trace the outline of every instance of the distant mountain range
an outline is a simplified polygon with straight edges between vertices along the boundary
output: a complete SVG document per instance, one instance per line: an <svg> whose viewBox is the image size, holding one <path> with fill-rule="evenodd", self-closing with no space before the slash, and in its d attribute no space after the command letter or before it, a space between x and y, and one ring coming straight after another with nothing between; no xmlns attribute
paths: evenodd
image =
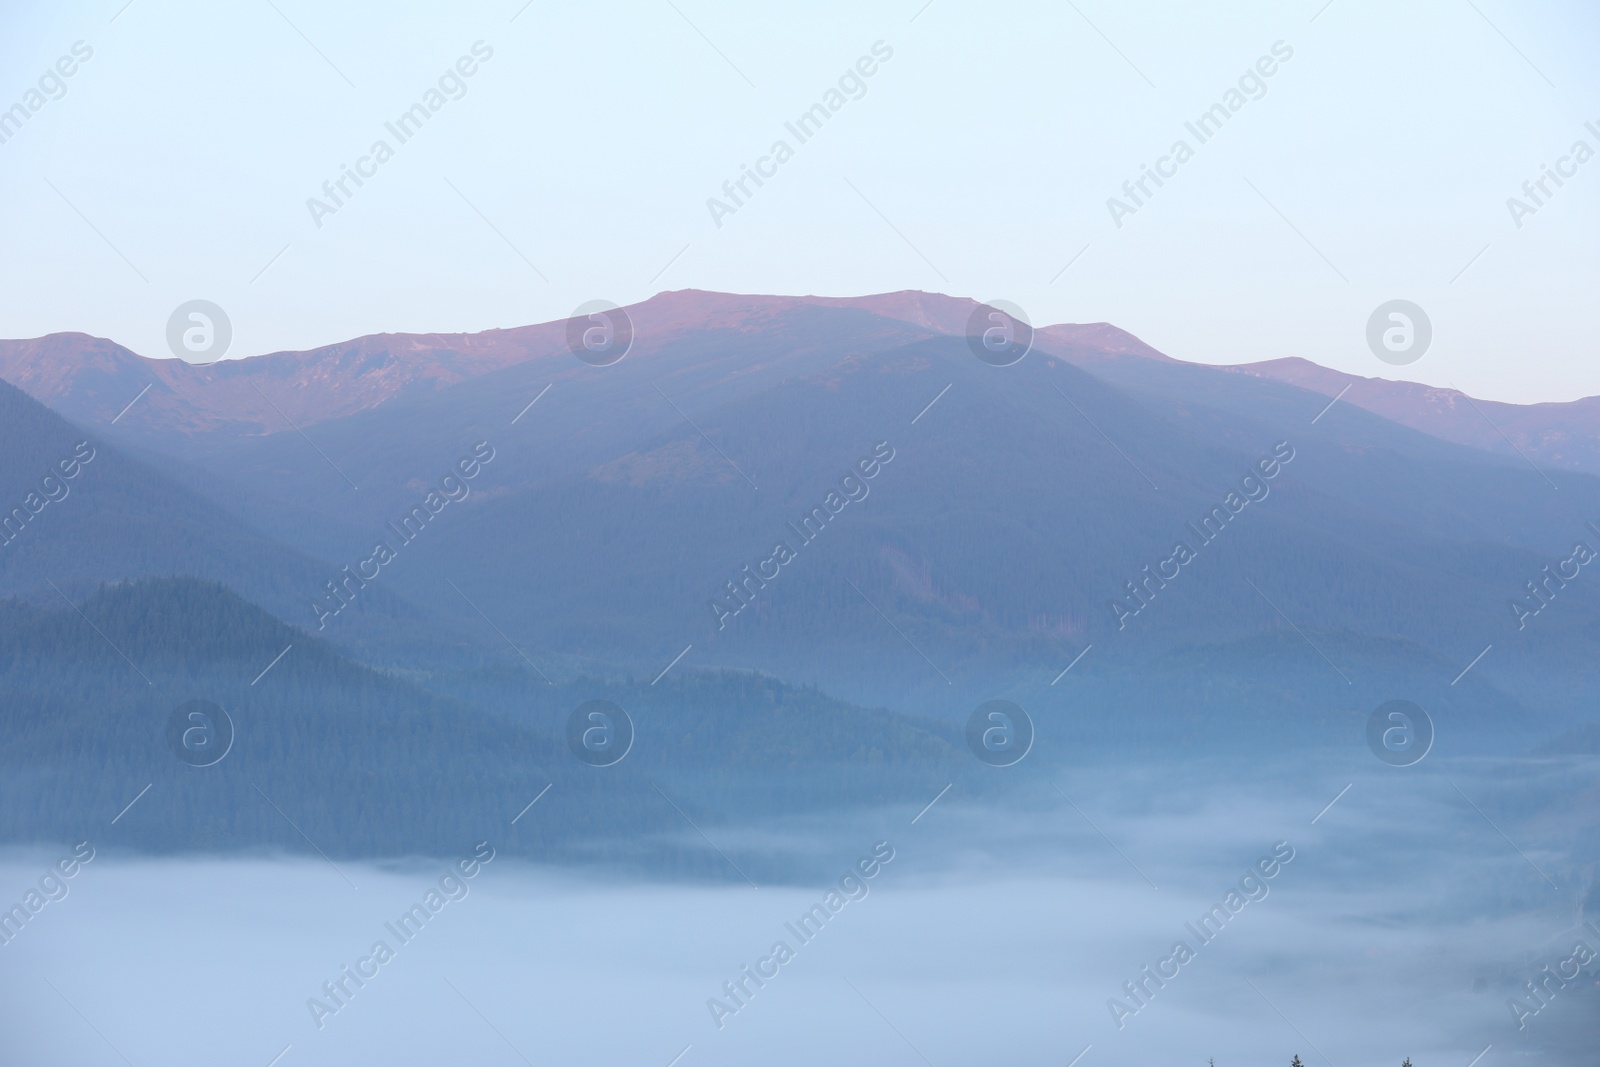
<svg viewBox="0 0 1600 1067"><path fill-rule="evenodd" d="M1290 358L1227 369L1281 381L1329 396L1341 396L1343 401L1439 438L1503 455L1518 456L1531 463L1555 469L1600 473L1600 396L1568 402L1519 405L1476 399L1456 390L1352 375L1328 369L1303 359Z"/></svg>
<svg viewBox="0 0 1600 1067"><path fill-rule="evenodd" d="M120 421L120 432L137 437L143 428L161 433L262 435L315 424L428 394L521 363L544 360L551 372L571 376L579 368L558 366L567 357L565 320L471 334L376 334L303 352L281 352L198 367L174 358L145 358L109 340L71 332L27 340L0 340L0 376L64 415L86 424L109 422L144 388L151 389ZM1281 381L1349 403L1443 439L1503 454L1522 454L1540 465L1600 474L1600 396L1562 403L1516 405L1471 398L1460 391L1336 372L1297 357L1221 369ZM882 319L884 331L903 330L902 340L938 335L962 336L977 301L914 290L852 298L749 296L688 290L664 293L627 309L637 329L639 357L705 330L765 331L783 314L801 308L865 311ZM1102 323L1047 325L1036 330L1036 348L1086 368L1128 357L1177 362L1116 327Z"/></svg>
<svg viewBox="0 0 1600 1067"><path fill-rule="evenodd" d="M108 423L148 386L151 391L119 421L125 434L158 427L161 433L263 435L296 425L302 428L429 393L518 364L536 361L563 364L570 360L564 321L472 334L377 334L304 352L282 352L201 366L170 358L146 358L108 340L70 332L26 341L0 341L0 376L61 413L89 424ZM880 332L905 339L962 333L977 302L912 291L857 298L750 297L694 291L668 292L629 308L639 340L635 353L638 359L702 331L727 329L757 332L773 327L781 316L798 308L857 309L881 317ZM1129 335L1103 323L1090 326L1053 326L1039 332L1040 348L1091 360L1131 354L1165 359ZM572 376L581 368L561 365L546 368Z"/></svg>
<svg viewBox="0 0 1600 1067"><path fill-rule="evenodd" d="M102 458L0 558L0 589L39 602L86 595L100 580L191 574L217 581L361 661L428 673L516 663L556 677L753 667L867 705L945 715L999 694L1068 715L1088 700L1110 717L1137 706L1140 736L1197 735L1219 716L1340 730L1392 695L1427 700L1474 731L1507 724L1544 739L1589 717L1600 599L1580 577L1539 587L1581 539L1600 549L1600 488L1591 401L1523 408L1330 372L1295 360L1226 369L1179 362L1107 324L1041 326L1024 360L999 368L976 359L964 336L976 302L914 291L850 299L750 296L679 291L627 308L638 339L623 362L596 368L572 356L565 321L472 335L378 335L320 349L194 367L74 334L0 345L0 375L55 412L2 388L0 489L17 502L76 440L93 440ZM495 457L462 480L462 457L486 447Z"/></svg>
<svg viewBox="0 0 1600 1067"><path fill-rule="evenodd" d="M6 383L0 381L0 595L23 594L40 603L64 608L66 599L82 599L104 582L144 576L186 575L223 582L269 610L288 617L302 612L307 592L331 576L329 564L269 536L215 500L160 471L165 462L146 463L107 443L98 424L75 426ZM381 649L408 649L425 640L436 645L440 632L387 591L376 588L359 610L352 612L344 635L349 646L377 656ZM67 478L62 464L70 461L76 472Z"/></svg>

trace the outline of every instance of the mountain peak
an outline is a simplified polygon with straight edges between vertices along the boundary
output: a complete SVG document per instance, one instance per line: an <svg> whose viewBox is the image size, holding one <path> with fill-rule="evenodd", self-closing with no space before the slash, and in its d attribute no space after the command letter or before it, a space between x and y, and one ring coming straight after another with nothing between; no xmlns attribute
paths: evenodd
<svg viewBox="0 0 1600 1067"><path fill-rule="evenodd" d="M69 418L88 424L107 424L127 411L118 430L137 434L157 426L194 434L222 431L253 436L321 423L450 386L534 359L567 358L566 318L533 325L468 333L377 333L302 351L280 351L205 365L141 356L109 340L71 331L28 340L0 341L0 376ZM642 355L675 339L710 329L754 333L770 328L791 329L795 312L809 309L877 316L885 330L908 330L907 338L964 335L979 301L942 293L907 290L853 297L744 294L687 289L663 291L628 307ZM1035 345L1043 352L1077 363L1095 363L1127 356L1168 360L1130 334L1106 323L1053 325L1035 329Z"/></svg>

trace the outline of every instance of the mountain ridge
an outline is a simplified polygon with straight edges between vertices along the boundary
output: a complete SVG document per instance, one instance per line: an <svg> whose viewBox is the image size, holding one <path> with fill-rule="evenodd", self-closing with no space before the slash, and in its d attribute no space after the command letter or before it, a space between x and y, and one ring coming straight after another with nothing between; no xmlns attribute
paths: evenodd
<svg viewBox="0 0 1600 1067"><path fill-rule="evenodd" d="M533 324L471 332L374 333L303 350L281 350L205 365L142 356L111 340L74 332L0 342L0 376L60 413L84 424L113 424L107 432L135 442L166 431L197 437L253 438L291 432L428 395L523 364L549 360L555 373L570 372L566 318ZM1034 329L1034 348L1084 367L1107 367L1126 360L1195 366L1286 382L1359 407L1448 441L1563 469L1600 473L1600 397L1522 405L1474 398L1458 390L1338 371L1295 356L1249 364L1190 364L1167 355L1111 323L1047 324ZM902 338L963 335L979 301L935 292L907 290L857 296L742 294L688 289L666 290L625 308L636 330L633 360L643 359L707 329L757 333L796 308L865 312L904 332Z"/></svg>
<svg viewBox="0 0 1600 1067"><path fill-rule="evenodd" d="M1282 359L1220 368L1230 372L1277 380L1332 397L1343 394L1341 400L1445 440L1504 455L1536 456L1558 469L1600 472L1600 395L1570 401L1517 404L1474 398L1458 389L1352 374L1327 368L1296 356Z"/></svg>
<svg viewBox="0 0 1600 1067"><path fill-rule="evenodd" d="M375 333L304 350L283 350L200 365L178 359L145 357L112 340L75 332L57 333L30 339L0 340L0 377L80 422L117 422L130 429L156 423L194 435L226 430L254 436L309 426L466 381L520 363L568 355L566 318L527 325L473 332ZM800 307L853 308L938 335L962 333L977 301L915 290L856 297L741 295L689 289L664 291L625 309L635 324L636 360L689 333L711 329L755 330L784 312ZM1036 341L1043 349L1070 349L1089 359L1132 355L1167 358L1109 323L1055 325L1039 329Z"/></svg>
<svg viewBox="0 0 1600 1067"><path fill-rule="evenodd" d="M944 328L981 305L912 292L834 303L687 292L664 295L649 311L663 327L639 357L601 368L571 357L525 361L289 433L197 435L152 426L129 451L212 502L225 486L229 508L300 556L335 562L280 589L262 589L264 556L206 556L204 575L233 582L297 625L318 627L310 605L329 579L351 582L357 613L387 596L461 637L406 651L424 665L440 656L523 657L559 674L563 663L600 663L653 676L693 643L686 665L758 669L866 703L936 709L1061 668L1091 642L1095 662L1164 655L1203 636L1225 644L1281 626L1287 617L1303 632L1412 642L1416 684L1496 643L1473 677L1503 678L1568 708L1592 671L1576 648L1600 630L1600 603L1580 581L1524 632L1506 606L1600 514L1600 480L1583 473L1529 471L1521 459L1453 443L1272 377L1143 356L1136 337L1081 327L1097 362L1039 351L1012 366L992 366ZM900 456L818 541L728 626L707 608L747 566L765 566L785 528L838 494L842 476L879 448ZM128 516L104 551L78 560L39 559L10 576L29 589L71 562L81 581L127 576L116 552L166 562L131 574L171 573L166 489ZM410 514L464 453L482 442L499 456L448 514L380 573L346 578L338 564L362 566L397 515ZM1242 490L1258 499L1211 549L1189 529ZM1298 456L1268 488L1240 481L1280 448ZM1170 564L1178 538L1205 554L1178 572ZM352 638L342 615L325 633L343 646ZM1133 612L1135 582L1155 604Z"/></svg>

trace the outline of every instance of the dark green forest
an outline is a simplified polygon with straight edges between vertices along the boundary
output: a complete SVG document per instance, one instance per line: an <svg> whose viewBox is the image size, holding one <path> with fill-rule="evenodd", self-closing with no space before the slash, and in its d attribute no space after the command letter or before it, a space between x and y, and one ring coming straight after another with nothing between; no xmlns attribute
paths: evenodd
<svg viewBox="0 0 1600 1067"><path fill-rule="evenodd" d="M645 864L668 873L723 875L716 855L674 845L697 826L923 797L965 768L950 737L886 711L860 708L746 672L691 672L649 683L623 678L549 684L531 671L493 669L437 679L437 690L351 662L319 639L293 629L213 582L170 578L105 586L77 609L45 610L13 600L0 605L0 835L11 842L97 835L148 784L151 790L118 822L118 841L164 852L277 848L349 856L452 853L465 840L502 836L513 855ZM599 698L626 708L638 734L626 758L613 766L591 767L574 757L565 740L566 718L578 705ZM223 707L236 729L231 751L215 766L189 766L172 752L166 733L173 710L194 699ZM536 810L512 826L510 821L548 786ZM251 683L287 647L282 660Z"/></svg>

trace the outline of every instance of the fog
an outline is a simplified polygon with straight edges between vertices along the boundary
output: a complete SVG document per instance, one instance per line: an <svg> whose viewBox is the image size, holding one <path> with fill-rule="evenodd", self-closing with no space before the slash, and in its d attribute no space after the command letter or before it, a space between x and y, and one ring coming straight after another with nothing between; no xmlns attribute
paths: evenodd
<svg viewBox="0 0 1600 1067"><path fill-rule="evenodd" d="M714 885L653 880L606 869L554 869L503 856L458 867L459 857L379 863L267 856L154 859L117 851L107 826L94 854L0 951L1 1059L8 1063L217 1065L475 1062L485 1064L581 1062L796 1065L848 1059L893 1064L1147 1064L1312 1065L1450 1065L1520 1063L1591 1064L1600 1032L1593 963L1519 1028L1506 1002L1534 972L1600 940L1580 910L1585 864L1592 879L1596 764L1580 761L1431 763L1417 768L1157 768L1036 773L1005 802L947 793L924 811L943 783L898 808L761 827L702 826L729 860L729 881ZM0 903L19 901L76 843L0 854ZM808 874L792 884L753 887L734 870L743 851L785 847ZM1188 927L1241 885L1240 904L1209 943ZM437 908L406 941L389 926L433 889ZM1146 965L1175 974L1140 1003L1123 990ZM371 975L338 1003L323 991L349 965ZM819 902L829 918L808 942L788 927ZM736 1001L724 989L748 965L771 975ZM1182 940L1193 958L1163 965ZM385 963L371 959L379 940L393 952ZM1108 999L1129 1007L1117 1023ZM780 940L793 958L772 959Z"/></svg>

